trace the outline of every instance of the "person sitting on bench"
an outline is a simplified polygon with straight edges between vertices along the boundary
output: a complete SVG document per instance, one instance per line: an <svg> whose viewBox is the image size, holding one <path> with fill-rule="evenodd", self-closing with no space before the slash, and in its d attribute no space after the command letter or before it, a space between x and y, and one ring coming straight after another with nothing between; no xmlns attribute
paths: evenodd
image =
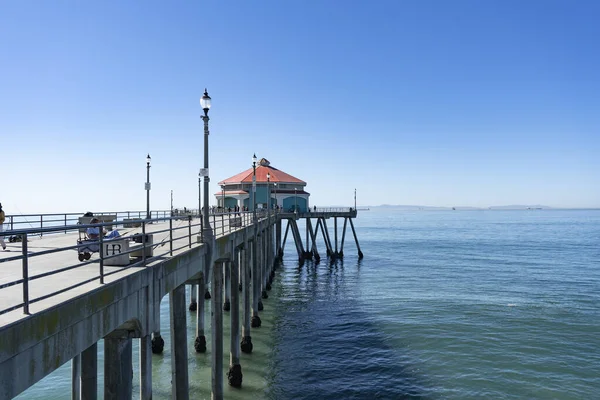
<svg viewBox="0 0 600 400"><path fill-rule="evenodd" d="M100 227L91 227L86 230L87 237L92 240L98 240L100 237ZM109 232L105 229L103 229L103 237L106 239L112 239L116 238L120 236L119 232L116 229ZM90 222L91 224L95 224L100 222L98 218L93 218Z"/></svg>

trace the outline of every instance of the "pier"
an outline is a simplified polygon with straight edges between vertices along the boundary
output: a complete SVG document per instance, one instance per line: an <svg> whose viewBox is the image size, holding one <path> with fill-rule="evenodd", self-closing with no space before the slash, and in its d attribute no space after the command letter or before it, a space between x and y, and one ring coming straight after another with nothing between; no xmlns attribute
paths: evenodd
<svg viewBox="0 0 600 400"><path fill-rule="evenodd" d="M171 211L117 212L97 213L101 222L92 224L81 213L25 216L32 220L40 220L39 226L24 227L19 221L23 216L7 216L5 232L10 252L0 252L0 399L13 398L67 362L72 364L72 399L96 399L98 394L97 343L104 339L104 399L130 399L132 395L132 340L140 340L140 399L152 399L152 354L161 354L165 345L170 346L172 355L172 398L189 399L188 353L186 333L186 312L197 312L194 346L197 358L207 351L205 301L211 301L211 390L213 399L222 399L224 383L243 389L243 354L252 352L252 330L261 328L260 312L268 305L268 294L289 235L299 260L321 260L318 245L324 244L325 255L330 261L343 257L347 226L350 225L359 258L363 257L352 220L357 216L356 208L315 208L292 212L268 208L249 212L225 212L202 215L197 211L175 216ZM118 228L122 236L93 243L78 240L84 231L91 227ZM160 330L160 301L169 295L171 343L164 343ZM226 312L231 320L230 361L228 366L223 365L223 319ZM191 303L186 302L186 285L191 285ZM302 233L297 223L303 219L307 228Z"/></svg>

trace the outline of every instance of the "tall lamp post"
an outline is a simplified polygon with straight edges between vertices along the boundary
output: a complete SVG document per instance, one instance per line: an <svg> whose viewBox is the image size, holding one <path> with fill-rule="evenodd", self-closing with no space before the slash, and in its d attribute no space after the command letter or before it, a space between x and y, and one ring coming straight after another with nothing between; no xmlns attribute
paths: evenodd
<svg viewBox="0 0 600 400"><path fill-rule="evenodd" d="M356 211L357 206L356 203L356 189L355 187L354 194L354 210Z"/></svg>
<svg viewBox="0 0 600 400"><path fill-rule="evenodd" d="M148 154L146 158L147 166L147 180L145 186L145 187L147 194L146 210L147 209L146 219L150 219L151 218L150 213L150 179L149 181L150 175L150 166L151 158L149 154Z"/></svg>
<svg viewBox="0 0 600 400"><path fill-rule="evenodd" d="M211 106L211 99L208 95L206 88L204 94L200 100L200 104L205 114L201 117L204 123L204 171L202 171L204 176L204 181L203 226L203 237L205 242L209 242L212 237L212 230L210 223L208 209L209 198L208 194L209 188L209 167L208 138L209 134L208 123L209 119L208 112Z"/></svg>
<svg viewBox="0 0 600 400"><path fill-rule="evenodd" d="M295 196L295 203L294 212L297 213L297 189L295 186L294 190Z"/></svg>
<svg viewBox="0 0 600 400"><path fill-rule="evenodd" d="M198 213L199 217L201 217L202 211L202 205L201 198L202 200L201 191L201 181L202 173L203 172L199 171L198 178L198 198L199 204Z"/></svg>
<svg viewBox="0 0 600 400"><path fill-rule="evenodd" d="M274 182L274 190L273 188L275 201L274 208L278 207L277 206L277 201L276 192L277 184L278 183Z"/></svg>

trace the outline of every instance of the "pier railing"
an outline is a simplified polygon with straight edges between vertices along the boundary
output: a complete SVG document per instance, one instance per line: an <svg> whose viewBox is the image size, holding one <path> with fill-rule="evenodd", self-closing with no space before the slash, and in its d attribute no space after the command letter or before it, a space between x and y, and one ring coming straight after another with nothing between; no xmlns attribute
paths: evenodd
<svg viewBox="0 0 600 400"><path fill-rule="evenodd" d="M79 219L85 213L45 213L43 214L18 214L6 215L6 219L4 223L4 228L11 230L45 228L62 226L67 227L78 223ZM116 219L134 219L132 218L143 219L146 217L146 210L141 211L110 211L94 212L94 216L98 217L109 215L116 215ZM171 210L151 210L151 218L162 218L171 216ZM46 233L65 233L64 229L56 231ZM43 236L43 230L38 233Z"/></svg>
<svg viewBox="0 0 600 400"><path fill-rule="evenodd" d="M173 256L176 252L191 248L203 240L203 219L188 215L169 216L150 219L131 220L134 213L130 212L122 220L93 224L80 224L72 223L67 225L21 229L8 229L3 235L19 239L10 246L13 252L16 246L20 251L16 254L4 252L0 261L0 291L4 292L0 298L13 300L8 306L1 304L0 315L22 308L25 314L30 314L30 305L95 281L104 284L105 278L131 268L145 267L150 263L161 258ZM209 219L213 233L217 238L252 224L254 217L252 212L211 213ZM102 228L121 225L123 231L118 238L106 239L102 237L96 242L82 241L88 228ZM133 240L132 248L126 251L110 254L104 254L103 247L105 242L117 243L124 240ZM127 265L112 265L110 261L124 255L135 256ZM65 246L65 239L56 236L41 238L51 233L66 233L72 240L71 244ZM269 213L265 210L259 210L256 214L257 219L261 220L277 213L274 209ZM82 249L88 249L95 245L98 250L88 252L89 257L81 257ZM60 279L48 279L52 276L56 277L62 274ZM82 214L59 214L65 216ZM48 281L44 284L39 284L44 279ZM153 239L149 240L151 234Z"/></svg>

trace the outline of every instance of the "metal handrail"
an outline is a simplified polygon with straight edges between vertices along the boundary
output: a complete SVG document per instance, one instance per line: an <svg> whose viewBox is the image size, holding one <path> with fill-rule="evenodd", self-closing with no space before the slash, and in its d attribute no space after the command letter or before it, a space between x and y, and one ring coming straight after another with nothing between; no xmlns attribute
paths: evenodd
<svg viewBox="0 0 600 400"><path fill-rule="evenodd" d="M22 301L0 310L0 315L21 308L25 314L30 314L29 305L97 280L103 285L105 277L136 267L145 267L153 261L166 256L172 256L174 252L192 248L194 244L198 243L195 236L199 234L203 242L203 223L201 218L195 222L193 216L171 216L151 219L142 219L134 221L141 224L142 238L142 246L114 255L104 255L102 251L105 240L101 238L98 242L100 252L98 257L90 260L67 265L63 265L49 271L40 272L34 275L30 275L30 260L34 260L47 255L76 250L82 245L76 244L39 251L35 253L28 252L28 238L57 232L78 233L80 238L80 229L95 227L102 228L106 226L129 224L133 222L121 220L94 224L70 224L72 225L21 229L9 229L4 234L17 236L21 238L21 254L0 259L0 265L12 261L21 260L22 270L21 278L0 284L0 290L5 290L16 285L22 285ZM99 267L99 273L92 277L86 278L73 284L45 294L36 296L30 293L29 282L61 273L97 263ZM252 212L232 212L220 214L211 214L211 227L216 238L252 224ZM105 272L104 263L112 258L131 253L137 251L142 251L141 260L122 266L113 266L115 271ZM146 242L147 224L156 224L168 221L168 227L152 231L152 235L166 234L160 242L150 244ZM266 211L257 213L260 221L270 214L276 214L275 209L268 213ZM146 256L147 249L151 247L153 256ZM167 249L162 249L168 240L169 245ZM176 237L178 232L185 232L182 236ZM127 238L127 234L116 239Z"/></svg>

